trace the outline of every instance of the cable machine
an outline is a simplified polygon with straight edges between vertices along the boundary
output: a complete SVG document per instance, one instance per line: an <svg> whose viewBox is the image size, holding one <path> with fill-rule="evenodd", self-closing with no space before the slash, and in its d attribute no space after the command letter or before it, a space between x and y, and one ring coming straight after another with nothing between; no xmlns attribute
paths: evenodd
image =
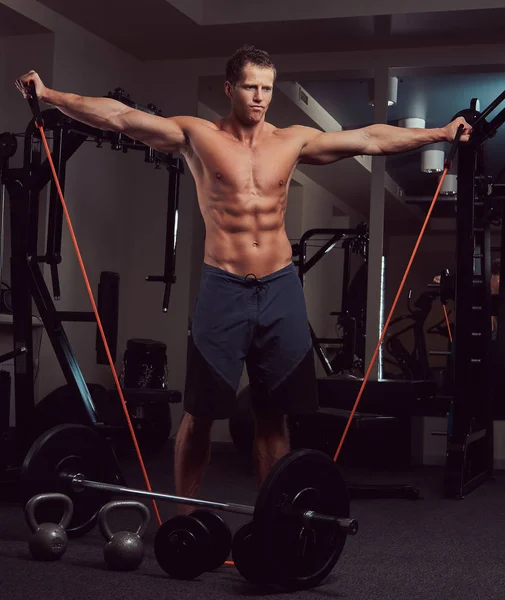
<svg viewBox="0 0 505 600"><path fill-rule="evenodd" d="M445 494L450 497L463 497L491 475L493 466L493 406L490 279L491 273L491 245L490 222L496 219L496 212L493 205L494 187L493 179L485 173L482 144L494 135L505 120L505 108L490 123L485 120L505 99L504 91L482 112L478 112L478 99L471 100L470 108L460 112L455 116L463 116L473 128L469 143L460 143L458 149L457 232L457 259L455 292L457 323L454 341L454 366L455 394L449 408L445 476ZM501 364L505 367L504 339L505 309L505 298L501 293L498 341ZM502 255L505 251L502 242ZM504 267L502 256L502 275Z"/></svg>
<svg viewBox="0 0 505 600"><path fill-rule="evenodd" d="M10 200L11 247L11 286L13 329L13 351L0 356L0 364L14 357L15 409L16 420L15 437L16 452L4 452L3 456L20 458L33 440L34 412L34 357L32 333L32 302L34 302L70 390L82 401L90 425L102 430L106 427L96 407L65 332L63 322L96 322L94 312L80 312L58 311L52 299L61 297L57 265L61 262L61 248L63 213L56 186L52 178L48 160L42 160L41 136L32 118L24 135L24 159L22 168L9 168L9 159L17 152L17 138L11 133L0 133L0 187L7 190ZM176 282L175 271L178 205L180 176L183 172L182 160L153 149L120 133L102 131L69 118L56 109L50 109L39 113L37 105L35 116L43 120L45 130L52 132L52 156L62 191L65 183L67 162L86 141L94 141L99 148L108 143L113 150L125 153L131 150L143 152L145 161L159 168L163 165L168 172L167 209L164 266L162 275L147 276L146 281L164 283L162 310L167 313L172 285ZM48 183L50 184L47 232L45 254L38 255L39 195ZM107 339L115 359L117 328L117 309L102 318ZM161 116L160 112L153 103L145 107L135 103L120 87L107 95L135 109ZM52 285L52 297L47 287L40 266L41 262L49 265ZM0 432L9 432L9 410L1 412L4 422L0 422ZM105 364L102 340L96 344L97 363ZM110 303L110 297L99 291L99 310L101 314L100 299ZM18 468L16 464L4 464L3 472ZM12 443L13 435L2 435L2 441ZM115 290L109 280L108 290Z"/></svg>

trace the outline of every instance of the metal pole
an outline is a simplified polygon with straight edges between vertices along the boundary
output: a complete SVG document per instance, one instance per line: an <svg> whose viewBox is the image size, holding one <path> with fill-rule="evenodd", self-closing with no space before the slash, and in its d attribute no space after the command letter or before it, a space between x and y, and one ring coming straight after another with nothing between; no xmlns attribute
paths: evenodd
<svg viewBox="0 0 505 600"><path fill-rule="evenodd" d="M380 302L382 282L382 262L384 238L385 192L386 156L372 156L372 163L370 194L369 233L367 287L366 334L365 365L369 365L380 337L381 331L381 319ZM374 83L374 99L375 103L374 114L374 123L387 123L388 107L388 92L389 72L387 68L376 69ZM371 380L377 380L379 376L379 366L377 360L371 371Z"/></svg>
<svg viewBox="0 0 505 600"><path fill-rule="evenodd" d="M211 509L253 516L255 511L254 507L232 503L223 503L193 498L184 497L115 485L85 479L82 474L61 474L62 478L69 479L74 492L79 493L85 488L89 488L109 492L142 497L204 507ZM305 511L297 511L291 507L284 513L286 517L301 519L301 524L308 525L313 522L338 528L348 535L355 535L358 531L358 524L355 519L347 518L338 518L332 515L326 515L309 510Z"/></svg>
<svg viewBox="0 0 505 600"><path fill-rule="evenodd" d="M1 181L1 168L0 171L0 284L2 280L3 271L4 251L4 244L5 222L5 185Z"/></svg>
<svg viewBox="0 0 505 600"><path fill-rule="evenodd" d="M88 480L84 479L79 473L75 475L68 475L71 481L72 488L77 492L81 491L85 488L90 488L110 492L124 494L168 501L178 503L207 507L212 509L248 515L254 515L254 507L238 504L230 504L183 497L143 490L135 489L117 485Z"/></svg>

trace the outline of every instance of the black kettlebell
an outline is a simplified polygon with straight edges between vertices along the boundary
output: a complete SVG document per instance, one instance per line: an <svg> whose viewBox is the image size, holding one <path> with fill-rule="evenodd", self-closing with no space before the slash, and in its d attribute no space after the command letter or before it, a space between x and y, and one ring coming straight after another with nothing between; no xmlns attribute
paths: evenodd
<svg viewBox="0 0 505 600"><path fill-rule="evenodd" d="M32 533L28 544L30 553L34 559L46 561L58 560L65 553L68 543L68 539L66 530L71 520L73 513L73 504L70 498L64 494L56 493L47 493L34 496L27 503L25 507L25 518ZM39 524L36 519L35 514L36 507L42 503L56 502L63 503L64 513L59 523L46 522Z"/></svg>
<svg viewBox="0 0 505 600"><path fill-rule="evenodd" d="M106 541L103 552L105 561L110 569L123 571L136 570L140 565L143 559L144 551L144 544L142 540L149 526L151 518L149 509L142 503L135 501L112 501L103 506L98 515L98 524L101 532ZM111 511L119 509L132 509L138 512L142 516L142 521L136 532L122 531L112 533L108 522L108 518Z"/></svg>

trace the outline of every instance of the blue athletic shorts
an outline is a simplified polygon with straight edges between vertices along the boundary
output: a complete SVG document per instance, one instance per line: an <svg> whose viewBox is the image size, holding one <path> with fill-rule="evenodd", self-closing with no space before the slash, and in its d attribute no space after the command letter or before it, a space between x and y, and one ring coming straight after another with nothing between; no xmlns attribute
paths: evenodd
<svg viewBox="0 0 505 600"><path fill-rule="evenodd" d="M318 409L317 388L313 350L303 290L293 263L282 269L259 279L253 274L243 277L204 263L198 296L195 302L189 344L184 403L186 411L196 417L212 419L228 419L235 408L236 394L245 361L250 381L254 410L287 414L296 414L312 412Z"/></svg>

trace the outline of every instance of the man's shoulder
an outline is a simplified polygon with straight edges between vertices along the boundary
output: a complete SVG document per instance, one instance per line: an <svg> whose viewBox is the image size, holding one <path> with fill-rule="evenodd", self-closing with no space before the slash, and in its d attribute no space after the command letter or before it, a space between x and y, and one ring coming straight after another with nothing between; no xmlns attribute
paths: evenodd
<svg viewBox="0 0 505 600"><path fill-rule="evenodd" d="M182 128L187 129L206 129L218 130L218 125L210 121L199 117L191 116L177 116L173 117L168 117L177 122Z"/></svg>
<svg viewBox="0 0 505 600"><path fill-rule="evenodd" d="M275 128L275 134L280 136L287 137L303 139L310 139L321 133L319 130L309 127L301 125L292 125L285 128Z"/></svg>

